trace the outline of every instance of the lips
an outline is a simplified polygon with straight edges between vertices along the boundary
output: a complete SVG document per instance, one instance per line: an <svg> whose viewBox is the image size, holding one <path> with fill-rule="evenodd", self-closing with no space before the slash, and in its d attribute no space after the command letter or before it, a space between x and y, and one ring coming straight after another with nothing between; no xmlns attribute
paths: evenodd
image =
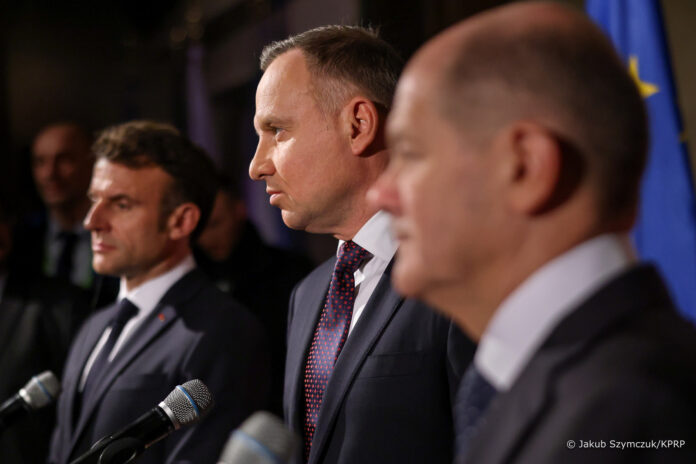
<svg viewBox="0 0 696 464"><path fill-rule="evenodd" d="M115 247L104 243L105 242L93 242L92 245L92 249L93 253L105 253L114 249L115 249Z"/></svg>
<svg viewBox="0 0 696 464"><path fill-rule="evenodd" d="M266 191L269 196L269 203L272 205L278 201L280 196L283 192L275 189L267 188Z"/></svg>

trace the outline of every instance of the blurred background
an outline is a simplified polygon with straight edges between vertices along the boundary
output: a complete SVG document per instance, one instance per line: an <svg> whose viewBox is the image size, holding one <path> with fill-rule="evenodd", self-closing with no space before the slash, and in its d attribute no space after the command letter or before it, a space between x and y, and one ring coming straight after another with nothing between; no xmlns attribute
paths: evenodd
<svg viewBox="0 0 696 464"><path fill-rule="evenodd" d="M15 186L17 207L27 212L40 206L31 178L29 149L36 132L47 123L64 120L76 121L93 130L127 120L145 118L171 122L208 150L220 169L238 184L247 204L250 217L268 243L307 252L316 263L335 251L335 240L290 231L281 226L279 211L269 206L263 183L251 183L245 171L255 151L256 139L252 124L255 88L259 78L258 55L265 44L316 26L334 23L372 25L407 58L424 42L446 27L470 15L505 2L492 0L89 0L32 0L12 2L4 1L0 21L0 181ZM666 0L662 3L687 141L693 140L696 123L696 33L693 26L696 15L696 2L685 0ZM582 9L582 0L564 1Z"/></svg>

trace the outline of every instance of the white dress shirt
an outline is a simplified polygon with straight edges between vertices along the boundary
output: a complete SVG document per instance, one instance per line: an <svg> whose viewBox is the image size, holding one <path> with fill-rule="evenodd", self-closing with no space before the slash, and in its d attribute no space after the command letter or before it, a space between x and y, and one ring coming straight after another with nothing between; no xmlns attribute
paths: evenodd
<svg viewBox="0 0 696 464"><path fill-rule="evenodd" d="M608 234L594 238L579 245L552 260L536 271L508 296L498 308L481 338L474 361L479 371L498 391L506 391L512 386L533 355L561 320L609 281L623 272L636 261L627 237Z"/></svg>
<svg viewBox="0 0 696 464"><path fill-rule="evenodd" d="M391 234L391 217L387 212L379 211L368 220L352 239L352 241L370 253L372 257L364 262L354 274L356 294L351 322L349 329L350 334L365 308L386 268L396 252L398 244ZM337 255L344 241L339 239Z"/></svg>
<svg viewBox="0 0 696 464"><path fill-rule="evenodd" d="M163 296L180 278L196 267L194 257L190 254L177 265L165 273L154 278L129 291L126 290L125 279L121 279L118 302L127 297L138 309L138 313L127 322L116 342L113 349L109 355L109 361L112 361L124 343L140 324L152 313ZM111 328L107 327L89 357L82 372L79 388L82 391L88 375L95 360L110 334Z"/></svg>

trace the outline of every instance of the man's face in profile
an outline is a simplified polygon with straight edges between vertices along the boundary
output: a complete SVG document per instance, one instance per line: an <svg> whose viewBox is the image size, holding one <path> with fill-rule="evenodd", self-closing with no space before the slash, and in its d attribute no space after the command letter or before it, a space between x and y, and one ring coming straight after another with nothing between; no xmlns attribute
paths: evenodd
<svg viewBox="0 0 696 464"><path fill-rule="evenodd" d="M492 158L485 147L455 129L455 124L445 118L436 103L438 87L422 68L404 75L398 86L394 107L387 123L387 138L391 159L389 167L373 188L371 195L378 205L393 214L393 231L400 244L393 274L394 285L405 295L419 297L437 306L441 296L451 288L471 279L486 259L486 249L489 238L488 225L494 212L490 200L496 187Z"/></svg>
<svg viewBox="0 0 696 464"><path fill-rule="evenodd" d="M133 281L135 286L157 274L170 253L169 227L166 220L162 224L161 211L162 201L172 182L171 176L158 166L147 166L136 169L102 159L95 164L94 174L89 191L89 195L92 205L83 225L92 232L93 268L99 273L125 277Z"/></svg>
<svg viewBox="0 0 696 464"><path fill-rule="evenodd" d="M254 125L259 137L257 150L249 170L252 179L265 181L271 204L281 209L284 222L288 227L313 232L331 232L326 228L339 221L344 214L339 207L355 181L351 170L344 167L351 156L348 142L350 134L341 132L340 116L325 113L315 100L310 76L304 56L299 50L291 50L281 55L272 62L265 72L257 89Z"/></svg>

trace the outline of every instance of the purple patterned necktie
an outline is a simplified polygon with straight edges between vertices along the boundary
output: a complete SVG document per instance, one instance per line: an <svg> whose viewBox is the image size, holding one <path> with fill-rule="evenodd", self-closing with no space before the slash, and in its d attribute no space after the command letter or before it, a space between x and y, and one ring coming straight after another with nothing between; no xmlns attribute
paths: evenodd
<svg viewBox="0 0 696 464"><path fill-rule="evenodd" d="M319 320L309 352L305 369L304 385L305 403L305 422L304 426L305 452L305 459L308 460L313 436L317 425L320 408L325 390L337 359L347 337L351 321L355 296L355 288L354 273L370 254L365 250L351 241L346 241L341 248L332 276L324 307Z"/></svg>

